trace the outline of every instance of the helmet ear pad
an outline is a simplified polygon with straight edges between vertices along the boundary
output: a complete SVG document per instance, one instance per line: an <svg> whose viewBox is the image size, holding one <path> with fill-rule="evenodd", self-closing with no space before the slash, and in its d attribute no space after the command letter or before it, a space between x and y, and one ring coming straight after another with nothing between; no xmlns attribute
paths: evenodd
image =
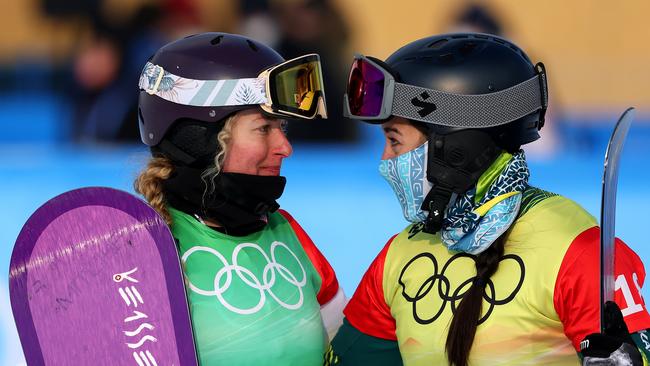
<svg viewBox="0 0 650 366"><path fill-rule="evenodd" d="M423 201L421 208L429 213L424 225L424 231L428 233L435 233L441 229L442 225L443 214L453 194L462 195L478 182L479 177L483 174L503 151L495 142L490 134L483 129L462 129L436 126L428 131L427 179L434 185Z"/></svg>
<svg viewBox="0 0 650 366"><path fill-rule="evenodd" d="M439 129L437 133L431 130L428 137L427 179L435 185L440 185L448 187L457 194L462 194L475 185L479 178L489 167L503 151L495 142L489 133L481 129L456 129L448 128L446 132Z"/></svg>
<svg viewBox="0 0 650 366"><path fill-rule="evenodd" d="M189 166L203 168L213 164L216 155L221 149L217 137L224 125L227 117L218 122L207 122L190 119L182 119L174 123L158 146L152 147L152 152L158 153L171 159L174 163Z"/></svg>

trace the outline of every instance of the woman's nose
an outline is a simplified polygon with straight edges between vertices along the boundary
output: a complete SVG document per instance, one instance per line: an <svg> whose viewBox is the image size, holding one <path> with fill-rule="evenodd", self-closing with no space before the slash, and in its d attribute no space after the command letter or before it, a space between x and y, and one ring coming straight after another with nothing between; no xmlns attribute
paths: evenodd
<svg viewBox="0 0 650 366"><path fill-rule="evenodd" d="M281 129L275 129L274 134L274 152L284 157L289 157L292 153L292 147L285 134Z"/></svg>
<svg viewBox="0 0 650 366"><path fill-rule="evenodd" d="M389 142L390 141L386 141L382 155L381 159L384 160L394 158L396 155L391 146Z"/></svg>

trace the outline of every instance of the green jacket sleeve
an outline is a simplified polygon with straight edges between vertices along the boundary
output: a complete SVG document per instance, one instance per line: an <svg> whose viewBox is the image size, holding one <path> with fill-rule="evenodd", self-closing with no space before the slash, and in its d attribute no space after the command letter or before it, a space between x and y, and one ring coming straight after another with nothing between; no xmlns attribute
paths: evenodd
<svg viewBox="0 0 650 366"><path fill-rule="evenodd" d="M324 366L341 366L362 365L385 366L399 366L403 365L397 342L366 335L354 327L344 318L343 324L332 341L330 346L325 355Z"/></svg>
<svg viewBox="0 0 650 366"><path fill-rule="evenodd" d="M644 361L644 365L649 365L650 355L650 333L648 329L633 333L632 332L631 336L635 344L639 350L642 356Z"/></svg>

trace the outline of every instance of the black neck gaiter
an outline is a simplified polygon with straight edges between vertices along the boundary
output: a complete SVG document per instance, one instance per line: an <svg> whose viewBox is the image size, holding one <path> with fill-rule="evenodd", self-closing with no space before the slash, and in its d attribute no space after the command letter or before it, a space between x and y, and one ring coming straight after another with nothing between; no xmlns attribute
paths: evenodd
<svg viewBox="0 0 650 366"><path fill-rule="evenodd" d="M219 173L213 181L212 187L200 176L204 170L185 166L175 166L175 173L163 183L167 202L173 207L191 215L197 215L217 221L222 227L224 233L237 236L243 236L262 229L268 221L268 214L276 211L280 207L276 200L282 195L286 182L286 178L281 176L262 176L234 173Z"/></svg>

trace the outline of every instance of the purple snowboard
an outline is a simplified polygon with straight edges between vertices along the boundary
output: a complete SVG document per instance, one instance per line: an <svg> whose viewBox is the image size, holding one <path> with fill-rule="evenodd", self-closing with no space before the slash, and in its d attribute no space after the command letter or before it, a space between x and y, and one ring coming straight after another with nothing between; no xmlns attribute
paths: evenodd
<svg viewBox="0 0 650 366"><path fill-rule="evenodd" d="M93 187L70 191L48 201L31 216L20 232L11 257L9 284L12 309L28 365L136 365L140 366L169 365L197 365L183 279L175 244L167 225L153 209L141 200L125 192L108 188Z"/></svg>

